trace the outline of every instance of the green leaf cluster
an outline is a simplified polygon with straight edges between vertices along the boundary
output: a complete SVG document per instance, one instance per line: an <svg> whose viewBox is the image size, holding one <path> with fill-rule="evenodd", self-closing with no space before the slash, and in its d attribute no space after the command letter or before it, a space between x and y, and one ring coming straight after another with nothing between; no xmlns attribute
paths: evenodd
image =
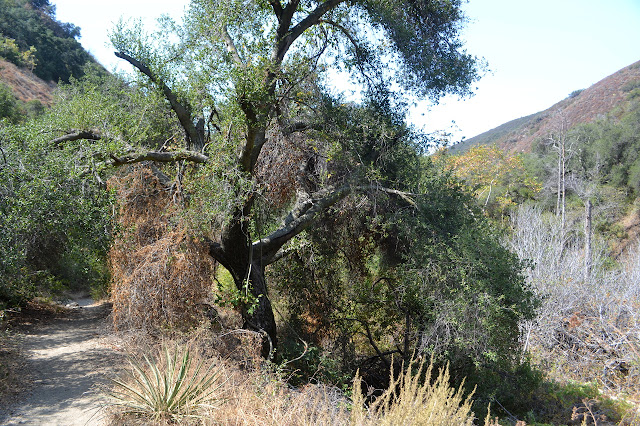
<svg viewBox="0 0 640 426"><path fill-rule="evenodd" d="M272 280L277 283L277 296L292 330L300 337L323 347L348 370L355 360L365 355L375 357L382 353L397 353L406 360L414 353L430 354L440 361L449 360L459 369L510 369L519 364L520 322L534 317L537 300L524 279L521 261L500 244L500 235L485 218L472 197L461 189L462 184L429 159L422 162L422 174L416 186L415 206L409 206L389 196L377 196L374 202L362 197L352 201L359 207L346 213L346 205L337 207L295 244L296 250L271 269ZM333 333L338 336L328 345L326 339Z"/></svg>
<svg viewBox="0 0 640 426"><path fill-rule="evenodd" d="M139 87L119 77L103 74L100 70L89 66L86 70L86 76L77 80L72 78L70 84L63 84L56 93L53 105L47 121L42 124L42 130L48 133L52 138L78 129L86 129L94 131L102 136L102 142L93 142L93 146L83 146L92 152L100 152L103 156L127 148L140 147L158 149L168 140L181 138L182 132L172 120L172 113L164 100L157 91Z"/></svg>
<svg viewBox="0 0 640 426"><path fill-rule="evenodd" d="M45 107L37 100L32 100L25 103L19 100L14 94L9 86L0 81L0 120L5 120L9 123L15 124L26 120L30 118L35 118L43 113Z"/></svg>
<svg viewBox="0 0 640 426"><path fill-rule="evenodd" d="M37 50L34 46L30 46L28 50L21 51L14 39L0 36L0 57L1 57L11 62L20 67L25 67L33 71L37 63L35 56Z"/></svg>
<svg viewBox="0 0 640 426"><path fill-rule="evenodd" d="M470 94L470 85L479 78L478 59L464 51L462 42L457 35L465 19L460 7L462 0L435 1L423 0L406 2L401 0L365 0L356 2L356 6L364 11L375 26L383 31L388 41L397 53L399 72L398 83L403 87L417 92L434 100L439 99L443 94L451 93L463 96ZM384 56L375 54L379 69Z"/></svg>
<svg viewBox="0 0 640 426"><path fill-rule="evenodd" d="M21 124L0 123L0 223L2 230L0 241L0 303L5 307L20 303L37 295L51 295L63 289L103 291L108 279L106 252L111 240L111 195L104 188L101 180L92 179L83 158L84 152L72 146L62 148L51 143L53 134L43 129L50 129L56 121L55 116L45 115Z"/></svg>

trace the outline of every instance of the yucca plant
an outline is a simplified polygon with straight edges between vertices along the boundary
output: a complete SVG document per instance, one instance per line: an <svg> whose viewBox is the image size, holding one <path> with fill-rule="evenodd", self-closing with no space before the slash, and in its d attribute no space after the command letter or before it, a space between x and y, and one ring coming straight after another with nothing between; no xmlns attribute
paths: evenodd
<svg viewBox="0 0 640 426"><path fill-rule="evenodd" d="M122 408L123 414L141 416L156 421L163 419L172 421L185 417L198 417L204 409L213 407L220 399L219 391L224 382L220 380L221 370L213 361L205 368L207 362L203 359L198 359L194 363L188 347L175 347L172 351L165 345L156 357L150 357L145 354L142 359L128 357L130 368L124 373L123 377L112 380L113 386L107 393L112 404Z"/></svg>

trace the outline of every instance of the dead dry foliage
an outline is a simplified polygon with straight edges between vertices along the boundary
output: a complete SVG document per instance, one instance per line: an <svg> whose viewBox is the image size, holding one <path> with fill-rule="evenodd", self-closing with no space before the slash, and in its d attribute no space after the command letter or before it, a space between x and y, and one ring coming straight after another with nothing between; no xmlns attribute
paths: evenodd
<svg viewBox="0 0 640 426"><path fill-rule="evenodd" d="M6 83L12 90L15 96L21 101L26 102L33 100L37 100L45 105L50 106L53 101L53 93L56 87L55 82L46 82L36 76L25 68L21 68L1 58L0 59L0 80Z"/></svg>
<svg viewBox="0 0 640 426"><path fill-rule="evenodd" d="M304 425L345 425L362 426L385 425L440 425L444 426L482 424L471 410L471 399L463 396L461 388L457 390L450 386L446 368L434 374L431 366L421 363L415 376L408 370L390 379L396 385L383 392L382 396L373 402L366 403L359 376L355 380L351 390L352 398L338 388L320 383L310 383L300 387L291 387L279 367L263 360L255 359L255 363L240 365L236 359L221 355L215 343L222 336L195 332L179 338L174 338L143 348L132 346L127 348L127 352L137 354L158 354L158 347L164 347L188 349L194 365L203 365L202 371L209 371L216 377L209 394L211 402L187 416L160 416L127 414L127 407L115 405L106 410L109 425L160 425L177 424L202 425L271 425L275 426ZM138 371L123 379L139 395L157 395L149 390L157 385L153 380L142 380L141 370L157 371L152 376L166 377L165 364L154 355L149 355ZM262 343L246 341L239 343L246 347L242 352L251 352L250 346L254 346L258 354ZM484 422L485 426L496 426L496 422L489 417ZM434 379L422 381L425 376Z"/></svg>
<svg viewBox="0 0 640 426"><path fill-rule="evenodd" d="M202 243L188 235L180 221L178 211L179 207L170 188L165 187L147 166L135 166L127 173L109 179L109 187L116 191L118 203L116 239L109 253L109 261L112 275L111 296L113 304L113 321L117 330L134 329L149 331L161 328L183 328L192 326L200 321L204 314L202 307L210 295L214 264Z"/></svg>

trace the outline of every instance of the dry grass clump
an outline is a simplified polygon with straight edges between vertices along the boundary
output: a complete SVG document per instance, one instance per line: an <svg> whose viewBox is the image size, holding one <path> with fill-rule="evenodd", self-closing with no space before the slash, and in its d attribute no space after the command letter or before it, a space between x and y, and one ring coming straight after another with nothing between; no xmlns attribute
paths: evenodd
<svg viewBox="0 0 640 426"><path fill-rule="evenodd" d="M185 357L185 349L177 356L143 357L131 366L127 378L119 380L114 389L129 396L133 404L119 403L110 409L111 424L167 424L172 421L182 424L223 425L271 425L275 426L302 425L351 425L355 426L388 425L473 425L475 418L471 410L470 396L464 397L461 387L457 390L450 387L448 369L442 369L434 380L422 382L423 377L430 378L434 367L419 364L417 375L408 371L392 379L393 386L367 407L361 389L361 379L356 377L352 390L352 400L335 387L318 384L310 384L294 390L268 365L244 367L210 354L210 350L196 349L206 341L190 342L189 356L194 357L191 366L184 368L186 377L198 377L194 379L184 379L183 383L197 383L199 397L190 402L186 397L181 404L182 409L169 414L164 401L173 388L164 383L175 383L183 364L179 360ZM159 407L145 410L130 409L141 405ZM145 401L161 401L161 404L150 404ZM170 358L178 361L166 362Z"/></svg>
<svg viewBox="0 0 640 426"><path fill-rule="evenodd" d="M347 406L348 401L337 389L319 385L309 385L299 390L293 390L272 371L265 366L257 368L243 368L232 362L216 356L206 355L207 351L199 348L193 342L182 348L189 347L188 357L193 358L183 377L194 377L181 382L195 383L196 392L176 393L187 397L181 399L180 404L168 404L183 365L186 349L178 350L178 357L164 355L158 356L159 350L147 351L155 354L135 358L126 374L114 382L114 386L106 392L111 405L107 411L107 420L110 425L133 424L143 425L186 424L211 425L336 425L347 424L349 417ZM166 362L167 358L178 360ZM174 383L165 388L165 383Z"/></svg>
<svg viewBox="0 0 640 426"><path fill-rule="evenodd" d="M471 394L464 398L462 385L456 390L449 385L449 374L448 367L440 369L435 380L431 381L434 366L430 363L424 372L424 361L419 363L417 374L412 374L411 367L394 379L393 370L391 376L391 386L366 409L361 391L360 378L356 376L353 389L354 399L350 422L353 425L467 425L474 425L475 417L471 409ZM424 374L426 382L420 382Z"/></svg>
<svg viewBox="0 0 640 426"><path fill-rule="evenodd" d="M224 403L212 410L207 417L203 419L203 424L210 425L232 425L255 426L270 425L277 426L300 425L345 425L349 422L348 401L342 393L333 387L320 385L308 385L301 389L291 389L272 372L258 370L248 371L235 368L229 368L228 373L229 380L225 386L225 398Z"/></svg>
<svg viewBox="0 0 640 426"><path fill-rule="evenodd" d="M55 82L46 82L24 68L17 67L15 64L9 62L0 57L0 80L8 84L12 89L15 96L23 102L27 102L34 99L40 101L42 104L50 106L53 101L53 93L56 87Z"/></svg>
<svg viewBox="0 0 640 426"><path fill-rule="evenodd" d="M192 325L199 321L202 315L200 307L209 295L214 265L204 246L186 234L179 223L174 222L178 208L173 199L171 190L163 185L150 169L138 165L127 176L111 178L109 182L110 187L116 190L119 207L117 223L119 231L109 254L112 277L111 296L113 304L113 320L117 329L137 329L150 330L162 327L183 327Z"/></svg>

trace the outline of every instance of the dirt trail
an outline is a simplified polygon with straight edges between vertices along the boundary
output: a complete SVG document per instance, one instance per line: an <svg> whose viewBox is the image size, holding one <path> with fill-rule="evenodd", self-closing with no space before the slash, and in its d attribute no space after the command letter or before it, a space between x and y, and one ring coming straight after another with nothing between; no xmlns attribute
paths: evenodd
<svg viewBox="0 0 640 426"><path fill-rule="evenodd" d="M102 401L97 392L97 386L105 381L106 374L112 375L116 367L123 364L123 356L106 343L106 317L109 312L109 306L105 304L78 307L64 317L53 320L45 324L39 324L23 328L24 337L21 345L28 359L27 372L33 382L32 389L14 405L0 411L0 425L98 425L103 422Z"/></svg>

